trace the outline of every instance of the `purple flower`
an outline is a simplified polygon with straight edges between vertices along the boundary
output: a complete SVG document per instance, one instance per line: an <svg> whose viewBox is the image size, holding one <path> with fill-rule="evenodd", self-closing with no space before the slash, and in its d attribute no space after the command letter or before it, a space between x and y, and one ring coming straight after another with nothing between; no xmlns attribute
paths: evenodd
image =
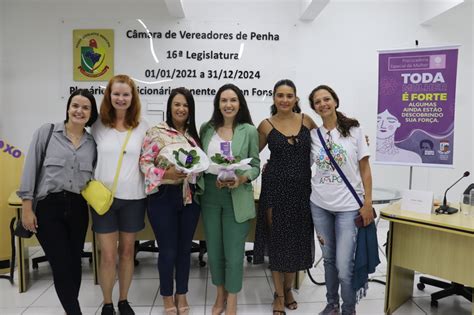
<svg viewBox="0 0 474 315"><path fill-rule="evenodd" d="M188 155L186 158L186 162L184 163L188 164L191 164L193 161L193 157L192 155Z"/></svg>

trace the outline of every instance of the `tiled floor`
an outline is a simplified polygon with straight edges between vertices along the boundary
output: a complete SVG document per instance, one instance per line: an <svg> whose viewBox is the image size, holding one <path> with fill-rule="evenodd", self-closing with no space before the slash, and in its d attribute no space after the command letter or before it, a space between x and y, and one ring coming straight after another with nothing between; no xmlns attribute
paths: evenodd
<svg viewBox="0 0 474 315"><path fill-rule="evenodd" d="M0 315L6 315L26 314L31 315L60 315L64 314L56 295L53 284L51 271L47 263L41 263L39 269L31 272L32 284L27 292L19 294L16 280L13 286L6 280L0 279ZM163 314L162 300L159 294L159 284L158 273L156 269L156 254L142 252L137 255L140 263L136 269L129 296L129 301L137 314ZM245 262L244 281L243 289L239 295L239 301L238 310L239 314L271 314L271 309L273 286L269 272L263 265L253 265ZM420 291L415 287L413 293L414 297L395 312L395 314L409 314L413 315L426 314L437 314L456 315L471 314L471 303L460 297L451 297L441 300L438 308L431 307L429 294L437 289L426 286L425 291ZM191 306L191 314L211 314L211 310L215 296L215 287L212 285L207 267L199 267L197 256L193 254L189 286L188 300ZM314 285L307 277L299 291L295 291L295 297L298 302L298 309L294 311L287 311L288 315L299 314L317 314L325 305L325 287ZM80 295L80 303L84 314L100 314L102 300L100 287L93 283L92 269L87 260L83 259L83 279ZM383 314L385 286L377 283L370 283L367 297L362 300L357 307L357 314ZM312 276L318 281L323 281L323 270L321 266L311 269ZM383 261L373 276L384 281L384 276L386 264L382 256ZM387 227L386 222L382 221L379 226L379 239L381 243L385 238ZM41 249L32 249L34 256L41 255ZM118 291L114 290L114 302L118 297ZM318 251L315 256L320 257Z"/></svg>

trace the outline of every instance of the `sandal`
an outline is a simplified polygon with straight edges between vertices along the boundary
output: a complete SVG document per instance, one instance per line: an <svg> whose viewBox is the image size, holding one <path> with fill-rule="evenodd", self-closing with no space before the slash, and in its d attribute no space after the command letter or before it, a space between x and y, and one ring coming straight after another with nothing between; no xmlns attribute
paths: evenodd
<svg viewBox="0 0 474 315"><path fill-rule="evenodd" d="M212 308L212 315L219 315L223 313L224 313L225 309L225 307L219 308L218 308L214 305Z"/></svg>
<svg viewBox="0 0 474 315"><path fill-rule="evenodd" d="M215 315L219 315L225 312L225 311L227 304L227 295L228 293L226 291L225 296L225 297L223 305L221 308L216 307L216 304L213 305L212 310L212 314ZM217 303L217 300L216 301Z"/></svg>
<svg viewBox="0 0 474 315"><path fill-rule="evenodd" d="M273 315L286 315L286 311L278 310L273 309ZM274 292L274 303L272 304L275 304L275 301L279 298L283 298L284 300L284 296L280 296L276 293L278 292Z"/></svg>
<svg viewBox="0 0 474 315"><path fill-rule="evenodd" d="M175 303L178 315L185 315L189 314L190 309L189 305L181 306L179 306L178 295L179 294L175 294L174 300L175 298ZM186 303L187 305L187 300Z"/></svg>
<svg viewBox="0 0 474 315"><path fill-rule="evenodd" d="M179 307L178 310L178 314L181 315L185 315L189 314L190 307L188 306L182 306L184 307Z"/></svg>
<svg viewBox="0 0 474 315"><path fill-rule="evenodd" d="M286 307L291 310L296 310L298 308L298 304L297 304L296 300L293 299L293 301L287 303L286 300L286 293L285 295L285 307ZM293 289L289 288L285 290L285 293L291 292L291 290Z"/></svg>
<svg viewBox="0 0 474 315"><path fill-rule="evenodd" d="M176 306L172 306L174 307L165 308L164 310L166 315L174 315L178 314L178 312Z"/></svg>
<svg viewBox="0 0 474 315"><path fill-rule="evenodd" d="M171 298L173 300L173 304L174 302L173 297L168 297L163 296L163 303L164 311L166 315L177 315L178 313L177 307L175 306L168 307L164 306L166 305L165 300L169 302L169 299Z"/></svg>

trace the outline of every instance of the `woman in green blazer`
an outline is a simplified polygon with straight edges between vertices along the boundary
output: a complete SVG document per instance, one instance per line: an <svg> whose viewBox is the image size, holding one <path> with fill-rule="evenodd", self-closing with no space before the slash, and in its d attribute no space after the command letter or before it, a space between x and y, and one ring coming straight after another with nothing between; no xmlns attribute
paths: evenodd
<svg viewBox="0 0 474 315"><path fill-rule="evenodd" d="M236 170L236 179L228 181L217 180L217 174L205 173L198 183L202 194L200 198L208 252L208 258L213 284L217 286L217 296L211 314L222 314L225 309L225 314L236 314L237 300L237 293L242 289L243 267L243 259L245 248L245 240L250 228L249 220L255 217L254 195L251 181L258 177L260 172L259 147L258 133L252 122L248 107L242 92L238 87L232 84L226 84L219 89L214 100L214 110L211 119L201 127L200 136L204 150L210 158L217 153L229 157L252 158L249 170L242 171Z"/></svg>

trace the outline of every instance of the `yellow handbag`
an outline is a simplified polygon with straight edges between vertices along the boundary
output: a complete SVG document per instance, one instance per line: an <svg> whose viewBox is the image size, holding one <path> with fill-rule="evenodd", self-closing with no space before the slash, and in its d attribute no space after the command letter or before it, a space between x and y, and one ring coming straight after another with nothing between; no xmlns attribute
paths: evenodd
<svg viewBox="0 0 474 315"><path fill-rule="evenodd" d="M118 178L120 171L124 153L125 153L125 149L131 134L131 129L129 129L121 151L112 188L112 192L101 182L97 180L90 180L87 184L85 188L81 192L81 194L88 203L99 215L103 215L109 210L112 205L118 182Z"/></svg>

